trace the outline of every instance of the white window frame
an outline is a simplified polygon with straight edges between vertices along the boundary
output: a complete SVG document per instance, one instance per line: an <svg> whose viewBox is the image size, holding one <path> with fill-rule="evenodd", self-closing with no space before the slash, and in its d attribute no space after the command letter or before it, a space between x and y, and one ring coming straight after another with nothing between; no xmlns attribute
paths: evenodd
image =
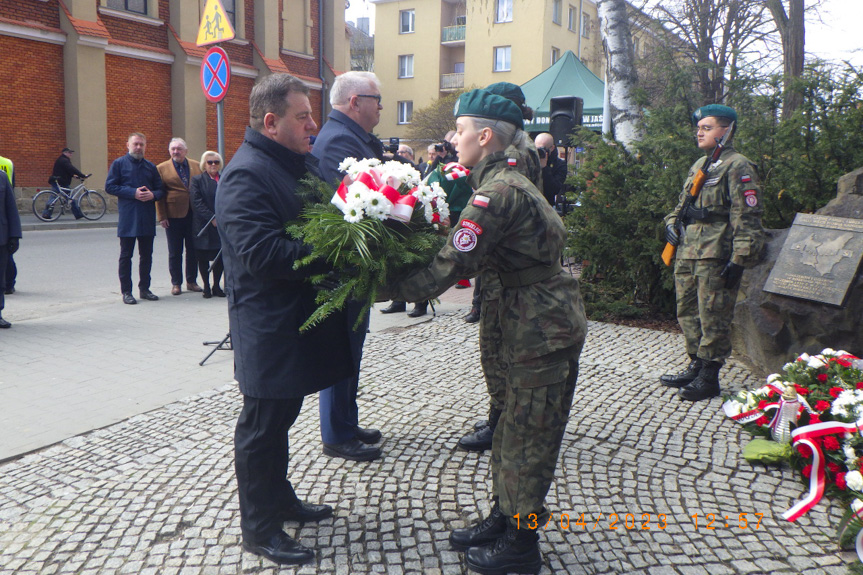
<svg viewBox="0 0 863 575"><path fill-rule="evenodd" d="M591 23L589 14L585 13L582 13L581 24L581 33L582 37L590 39L590 29Z"/></svg>
<svg viewBox="0 0 863 575"><path fill-rule="evenodd" d="M555 64L560 58L560 49L552 46L551 51L551 65Z"/></svg>
<svg viewBox="0 0 863 575"><path fill-rule="evenodd" d="M511 46L499 46L493 48L493 72L507 72L511 71ZM501 59L502 54L506 54L505 61Z"/></svg>
<svg viewBox="0 0 863 575"><path fill-rule="evenodd" d="M513 0L496 0L495 19L495 23L505 23L513 21Z"/></svg>
<svg viewBox="0 0 863 575"><path fill-rule="evenodd" d="M578 9L574 6L570 4L568 10L568 30L576 33L576 27L578 24Z"/></svg>
<svg viewBox="0 0 863 575"><path fill-rule="evenodd" d="M552 11L552 22L558 25L561 25L562 19L562 0L553 0Z"/></svg>
<svg viewBox="0 0 863 575"><path fill-rule="evenodd" d="M407 55L398 55L398 79L409 78L414 78L414 54L409 54Z"/></svg>
<svg viewBox="0 0 863 575"><path fill-rule="evenodd" d="M408 9L406 10L401 10L399 13L399 34L409 34L415 32L415 9ZM404 24L404 15L409 14L409 21L407 29L405 29Z"/></svg>
<svg viewBox="0 0 863 575"><path fill-rule="evenodd" d="M410 124L412 122L413 102L412 100L410 101L397 101L397 124L402 125Z"/></svg>

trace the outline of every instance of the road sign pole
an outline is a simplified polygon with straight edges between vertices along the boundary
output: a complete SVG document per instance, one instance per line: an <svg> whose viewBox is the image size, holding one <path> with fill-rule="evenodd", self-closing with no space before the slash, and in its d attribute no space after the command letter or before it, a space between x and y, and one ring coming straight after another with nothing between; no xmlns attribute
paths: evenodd
<svg viewBox="0 0 863 575"><path fill-rule="evenodd" d="M217 104L217 116L218 150L221 157L225 159L224 140L224 115L223 110L224 102L220 100Z"/></svg>

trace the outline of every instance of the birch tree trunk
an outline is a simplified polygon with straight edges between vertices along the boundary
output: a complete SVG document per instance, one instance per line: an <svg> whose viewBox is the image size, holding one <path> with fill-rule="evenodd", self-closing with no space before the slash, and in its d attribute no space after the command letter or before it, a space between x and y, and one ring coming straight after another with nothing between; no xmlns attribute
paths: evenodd
<svg viewBox="0 0 863 575"><path fill-rule="evenodd" d="M606 81L608 88L612 130L615 137L629 151L633 151L633 143L641 139L641 113L634 97L634 90L638 82L636 69L634 63L634 52L625 0L597 0L597 7L601 37L607 63L606 72Z"/></svg>

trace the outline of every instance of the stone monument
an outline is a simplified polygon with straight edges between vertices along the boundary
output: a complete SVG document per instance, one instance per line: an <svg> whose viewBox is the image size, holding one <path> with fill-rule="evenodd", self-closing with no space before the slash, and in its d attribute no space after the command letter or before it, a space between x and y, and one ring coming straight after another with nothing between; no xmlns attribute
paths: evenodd
<svg viewBox="0 0 863 575"><path fill-rule="evenodd" d="M863 269L858 268L850 281L850 286L842 306L807 299L774 294L764 291L790 230L768 230L764 256L759 264L744 273L736 307L732 330L732 341L735 357L747 363L754 371L764 374L781 371L782 365L804 352L817 353L827 347L845 350L857 356L863 355ZM837 197L818 211L816 215L863 220L863 167L840 178Z"/></svg>

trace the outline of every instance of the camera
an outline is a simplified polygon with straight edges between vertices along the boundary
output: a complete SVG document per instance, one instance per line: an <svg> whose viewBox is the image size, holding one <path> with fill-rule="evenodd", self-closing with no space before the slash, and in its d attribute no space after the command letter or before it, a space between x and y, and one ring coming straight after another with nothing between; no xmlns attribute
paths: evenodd
<svg viewBox="0 0 863 575"><path fill-rule="evenodd" d="M397 154L400 143L400 139L397 137L390 137L388 145L382 143L383 150L388 153Z"/></svg>
<svg viewBox="0 0 863 575"><path fill-rule="evenodd" d="M538 148L538 154L540 159L544 159L546 158L548 154L546 149L544 148Z"/></svg>
<svg viewBox="0 0 863 575"><path fill-rule="evenodd" d="M434 144L434 148L435 152L442 153L445 157L450 156L455 154L455 151L451 143L446 141L440 142L442 143Z"/></svg>

